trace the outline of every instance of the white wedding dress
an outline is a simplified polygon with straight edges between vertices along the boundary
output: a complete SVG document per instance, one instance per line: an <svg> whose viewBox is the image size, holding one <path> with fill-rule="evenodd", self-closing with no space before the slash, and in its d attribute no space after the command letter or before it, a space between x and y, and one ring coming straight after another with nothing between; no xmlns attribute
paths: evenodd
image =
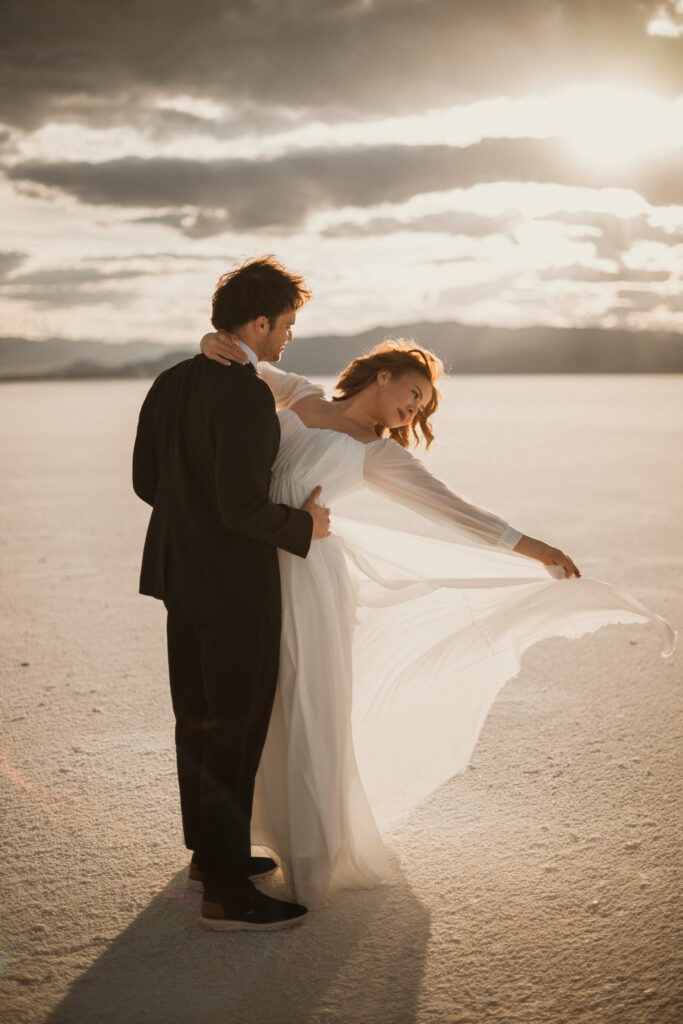
<svg viewBox="0 0 683 1024"><path fill-rule="evenodd" d="M269 849L281 865L289 895L310 907L323 905L332 886L369 886L390 878L389 862L379 827L407 811L467 764L490 706L504 683L518 673L522 651L547 636L579 637L606 624L658 621L667 633L668 650L673 649L674 631L626 592L600 582L581 578L558 581L539 563L510 551L521 535L496 516L468 504L430 474L421 462L388 438L364 444L338 431L307 427L290 407L305 395L325 393L306 379L261 363L261 374L274 392L281 426L281 445L273 470L271 499L300 507L317 484L323 485L322 502L332 507L332 537L313 542L306 559L279 551L283 607L282 634L278 689L256 785L252 821L252 843ZM442 538L434 539L334 517L335 502L367 486L441 524Z"/></svg>

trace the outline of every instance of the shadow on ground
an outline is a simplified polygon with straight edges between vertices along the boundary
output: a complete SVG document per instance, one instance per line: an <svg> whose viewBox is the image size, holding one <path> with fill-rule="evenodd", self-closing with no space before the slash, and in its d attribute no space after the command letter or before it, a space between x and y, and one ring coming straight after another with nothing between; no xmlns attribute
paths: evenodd
<svg viewBox="0 0 683 1024"><path fill-rule="evenodd" d="M196 926L200 897L184 888L184 870L151 903L72 987L45 1024L123 1024L225 1023L238 1024L303 1024L310 1021L343 1021L407 1024L415 1019L429 936L429 914L408 888L398 870L395 885L369 890L348 890L335 893L327 907L312 913L303 924L287 931L266 933L208 933Z"/></svg>

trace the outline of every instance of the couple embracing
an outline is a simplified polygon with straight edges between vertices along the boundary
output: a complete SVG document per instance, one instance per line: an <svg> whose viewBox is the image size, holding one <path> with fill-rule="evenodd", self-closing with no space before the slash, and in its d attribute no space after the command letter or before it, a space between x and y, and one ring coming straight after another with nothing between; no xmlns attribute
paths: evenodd
<svg viewBox="0 0 683 1024"><path fill-rule="evenodd" d="M489 707L503 683L517 673L522 650L546 635L578 636L609 622L643 622L654 617L633 596L603 583L583 579L571 558L458 496L407 450L411 440L431 442L441 363L433 354L409 342L389 342L352 362L341 375L331 401L317 384L274 367L290 338L297 311L311 296L303 280L271 257L246 262L221 278L213 297L212 323L219 333L202 338L202 352L159 375L140 411L133 461L133 489L152 509L143 555L140 591L164 601L184 842L192 853L188 882L204 890L199 923L212 930L284 928L303 921L309 908L323 906L333 886L376 886L392 876L380 825L411 807L467 763ZM356 522L330 524L328 505L365 487L439 524L436 539ZM253 880L281 868L286 899L268 897ZM252 855L252 846L269 850L274 858Z"/></svg>

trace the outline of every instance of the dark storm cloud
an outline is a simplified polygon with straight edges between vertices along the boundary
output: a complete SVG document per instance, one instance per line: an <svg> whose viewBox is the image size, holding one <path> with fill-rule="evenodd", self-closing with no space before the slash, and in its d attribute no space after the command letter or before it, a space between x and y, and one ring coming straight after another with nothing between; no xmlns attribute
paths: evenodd
<svg viewBox="0 0 683 1024"><path fill-rule="evenodd" d="M373 112L408 112L488 96L554 89L568 82L617 79L637 80L673 92L683 81L683 40L646 36L646 24L659 3L650 0L550 0L490 0L480 3L452 0L324 0L117 0L31 0L5 0L0 75L0 120L29 128L50 119L78 118L101 125L106 108L122 110L149 105L157 96L181 93L214 98L238 107L245 103L312 111L340 109L363 116Z"/></svg>
<svg viewBox="0 0 683 1024"><path fill-rule="evenodd" d="M620 186L636 189L651 204L683 203L683 180L676 169L660 158L651 159L650 164L635 171L602 173L572 163L556 139L486 139L469 147L391 145L342 149L301 150L268 160L227 159L207 162L175 158L125 158L103 162L22 163L11 168L7 175L18 184L61 190L85 203L144 208L166 208L159 215L169 225L184 230L182 215L189 210L188 233L215 234L222 230L298 226L312 212L344 206L368 207L383 202L402 202L417 194L502 181L550 183L591 187Z"/></svg>

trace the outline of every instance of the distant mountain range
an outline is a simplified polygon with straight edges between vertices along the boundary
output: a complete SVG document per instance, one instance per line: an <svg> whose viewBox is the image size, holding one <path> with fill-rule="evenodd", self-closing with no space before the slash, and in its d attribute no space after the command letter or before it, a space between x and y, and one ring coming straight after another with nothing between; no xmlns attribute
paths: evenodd
<svg viewBox="0 0 683 1024"><path fill-rule="evenodd" d="M0 342L0 376L7 378L61 378L116 375L121 376L146 376L160 372L156 367L159 361L167 361L170 366L188 355L190 346L170 346L159 343L140 341L118 344L94 341L75 341L53 338L37 342L15 337L1 337Z"/></svg>
<svg viewBox="0 0 683 1024"><path fill-rule="evenodd" d="M296 339L288 346L281 368L316 376L337 374L349 361L387 337L408 337L438 353L453 373L683 373L683 334L615 330L536 327L513 329L426 322L387 327L380 326L356 335ZM196 345L174 346L144 341L119 344L91 341L76 341L54 338L38 342L20 338L0 337L0 380L46 380L153 377L168 367L198 352Z"/></svg>

